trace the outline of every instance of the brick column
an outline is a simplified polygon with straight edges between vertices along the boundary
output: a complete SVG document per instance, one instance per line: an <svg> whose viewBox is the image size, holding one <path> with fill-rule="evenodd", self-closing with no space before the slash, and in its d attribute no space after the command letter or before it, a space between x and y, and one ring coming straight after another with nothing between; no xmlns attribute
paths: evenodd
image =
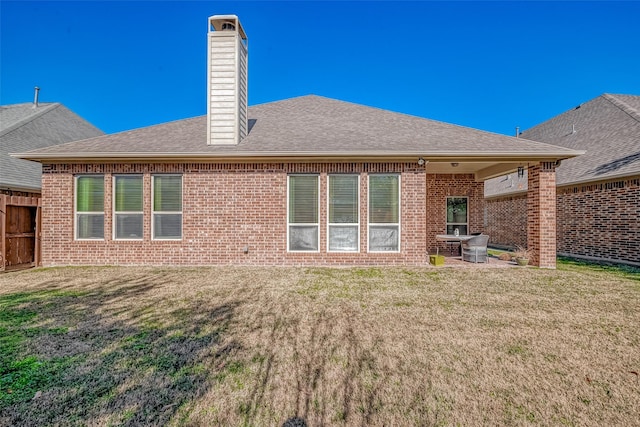
<svg viewBox="0 0 640 427"><path fill-rule="evenodd" d="M556 178L554 162L543 162L538 165L528 168L527 216L527 238L528 246L534 253L530 264L545 268L556 268Z"/></svg>

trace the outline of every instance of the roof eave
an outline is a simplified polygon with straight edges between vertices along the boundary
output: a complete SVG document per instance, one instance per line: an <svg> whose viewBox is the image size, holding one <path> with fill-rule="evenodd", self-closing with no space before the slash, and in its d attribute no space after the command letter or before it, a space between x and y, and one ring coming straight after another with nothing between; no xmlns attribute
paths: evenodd
<svg viewBox="0 0 640 427"><path fill-rule="evenodd" d="M7 182L0 182L0 190L8 190L16 192L40 193L42 191L41 187L35 186L31 186L17 183Z"/></svg>
<svg viewBox="0 0 640 427"><path fill-rule="evenodd" d="M376 160L395 161L406 161L421 157L428 161L503 161L507 162L518 161L555 161L575 157L585 153L581 151L569 150L556 152L533 153L529 152L512 152L508 153L500 152L440 152L430 153L418 151L407 152L389 151L351 152L227 152L205 152L187 153L165 152L86 152L64 153L11 153L11 157L40 162L86 161L91 162L134 160L157 161L177 160L242 161L273 160L277 159L301 161L351 161L355 160L366 161Z"/></svg>

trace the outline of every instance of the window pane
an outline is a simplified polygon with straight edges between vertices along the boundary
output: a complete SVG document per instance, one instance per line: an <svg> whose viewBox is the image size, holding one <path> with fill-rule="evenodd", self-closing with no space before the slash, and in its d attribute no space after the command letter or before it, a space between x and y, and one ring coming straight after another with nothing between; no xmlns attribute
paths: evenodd
<svg viewBox="0 0 640 427"><path fill-rule="evenodd" d="M399 231L398 226L370 226L369 231L369 251L398 251L399 247Z"/></svg>
<svg viewBox="0 0 640 427"><path fill-rule="evenodd" d="M143 236L143 214L116 214L115 218L116 224L116 239L141 239Z"/></svg>
<svg viewBox="0 0 640 427"><path fill-rule="evenodd" d="M358 176L329 176L329 223L358 223Z"/></svg>
<svg viewBox="0 0 640 427"><path fill-rule="evenodd" d="M447 197L447 223L467 223L467 198L461 197Z"/></svg>
<svg viewBox="0 0 640 427"><path fill-rule="evenodd" d="M115 176L115 210L119 212L125 211L128 212L137 212L143 210L143 199L142 176Z"/></svg>
<svg viewBox="0 0 640 427"><path fill-rule="evenodd" d="M447 234L454 235L455 233L455 229L458 229L459 234L462 235L468 235L467 225L447 225L446 235Z"/></svg>
<svg viewBox="0 0 640 427"><path fill-rule="evenodd" d="M77 239L100 239L104 238L104 214L78 214L77 219Z"/></svg>
<svg viewBox="0 0 640 427"><path fill-rule="evenodd" d="M318 251L318 226L289 226L289 250L294 251Z"/></svg>
<svg viewBox="0 0 640 427"><path fill-rule="evenodd" d="M99 212L104 210L104 179L102 175L95 176L81 176L77 178L77 212Z"/></svg>
<svg viewBox="0 0 640 427"><path fill-rule="evenodd" d="M396 175L372 175L369 179L369 193L370 207L369 212L370 216L369 219L370 223L399 223L399 177Z"/></svg>
<svg viewBox="0 0 640 427"><path fill-rule="evenodd" d="M182 176L166 176L158 175L153 177L154 179L154 205L153 210L156 212L178 212L182 211Z"/></svg>
<svg viewBox="0 0 640 427"><path fill-rule="evenodd" d="M318 176L289 176L289 223L318 223Z"/></svg>
<svg viewBox="0 0 640 427"><path fill-rule="evenodd" d="M358 251L358 226L329 226L329 250L334 251Z"/></svg>
<svg viewBox="0 0 640 427"><path fill-rule="evenodd" d="M154 222L154 238L159 239L181 239L181 228L182 214L154 214L153 218Z"/></svg>

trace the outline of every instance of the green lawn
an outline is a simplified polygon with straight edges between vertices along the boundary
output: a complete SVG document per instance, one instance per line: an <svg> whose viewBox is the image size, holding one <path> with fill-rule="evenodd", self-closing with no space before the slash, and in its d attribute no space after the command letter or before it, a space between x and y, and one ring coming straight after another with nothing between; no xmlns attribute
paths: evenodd
<svg viewBox="0 0 640 427"><path fill-rule="evenodd" d="M444 268L175 268L51 268L0 274L0 425L256 425L279 426L297 416L309 425L638 425L640 411L640 271L630 268L601 267L562 260L556 271L531 268L460 269Z"/></svg>

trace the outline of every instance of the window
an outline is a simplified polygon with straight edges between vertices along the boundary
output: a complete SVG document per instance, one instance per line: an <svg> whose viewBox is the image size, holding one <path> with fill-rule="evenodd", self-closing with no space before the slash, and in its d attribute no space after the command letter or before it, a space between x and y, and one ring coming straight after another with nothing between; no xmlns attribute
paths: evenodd
<svg viewBox="0 0 640 427"><path fill-rule="evenodd" d="M467 197L447 197L446 218L446 234L456 234L455 231L457 228L459 235L468 235L468 219L467 215L468 199Z"/></svg>
<svg viewBox="0 0 640 427"><path fill-rule="evenodd" d="M290 175L288 178L288 251L319 251L319 180L317 175Z"/></svg>
<svg viewBox="0 0 640 427"><path fill-rule="evenodd" d="M387 252L391 251L398 252L400 248L400 200L399 195L400 191L400 175L392 174L394 175L369 175L369 222L368 227L369 233L369 251L374 252Z"/></svg>
<svg viewBox="0 0 640 427"><path fill-rule="evenodd" d="M104 179L103 175L92 175L88 176L76 176L76 239L104 239Z"/></svg>
<svg viewBox="0 0 640 427"><path fill-rule="evenodd" d="M114 208L114 239L143 239L143 180L141 175L122 175L114 177L114 195L115 199Z"/></svg>
<svg viewBox="0 0 640 427"><path fill-rule="evenodd" d="M153 175L152 180L152 231L153 239L160 240L178 240L182 238L182 176L178 175Z"/></svg>
<svg viewBox="0 0 640 427"><path fill-rule="evenodd" d="M328 194L328 251L351 252L357 252L359 249L359 177L356 175L330 175L328 178L329 187Z"/></svg>

